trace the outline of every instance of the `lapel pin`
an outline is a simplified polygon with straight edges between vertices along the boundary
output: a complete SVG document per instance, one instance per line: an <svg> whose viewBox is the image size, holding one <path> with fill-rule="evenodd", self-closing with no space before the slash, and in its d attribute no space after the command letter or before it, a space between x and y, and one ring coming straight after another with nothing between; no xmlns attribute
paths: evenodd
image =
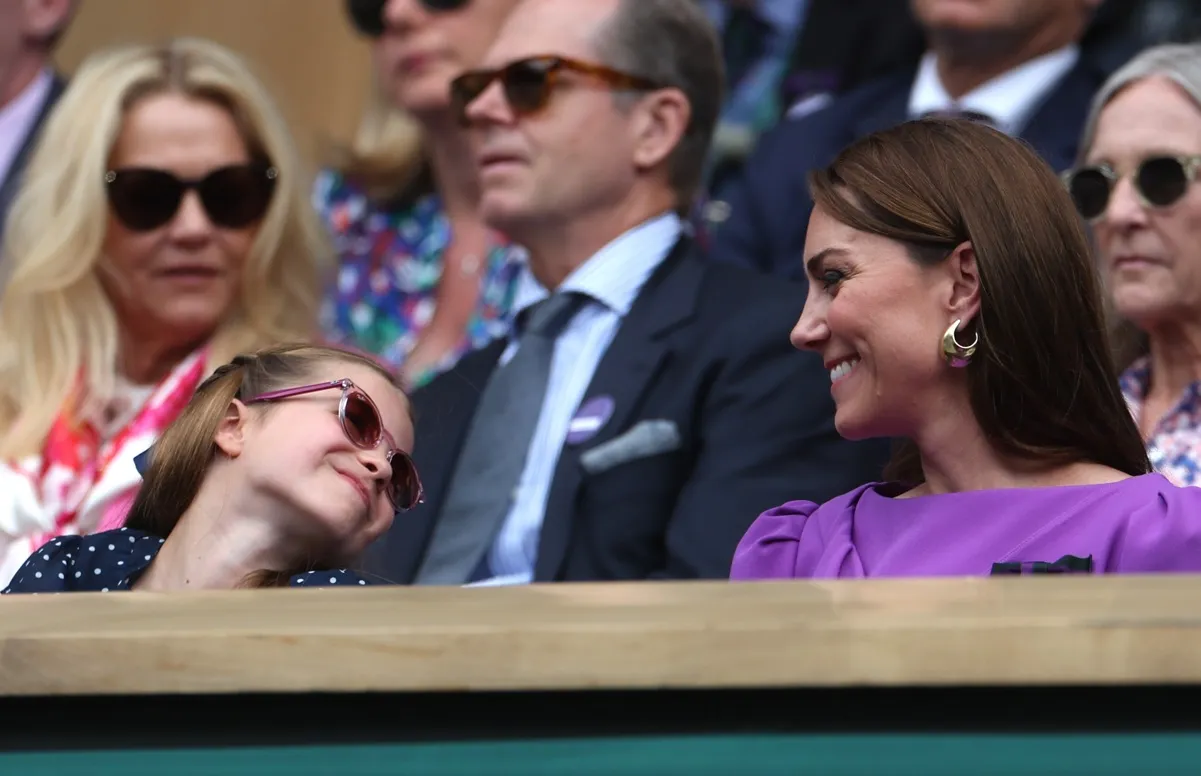
<svg viewBox="0 0 1201 776"><path fill-rule="evenodd" d="M579 408L569 424L567 439L567 444L574 445L580 444L593 438L604 426L613 414L615 404L613 399L607 395L586 400Z"/></svg>

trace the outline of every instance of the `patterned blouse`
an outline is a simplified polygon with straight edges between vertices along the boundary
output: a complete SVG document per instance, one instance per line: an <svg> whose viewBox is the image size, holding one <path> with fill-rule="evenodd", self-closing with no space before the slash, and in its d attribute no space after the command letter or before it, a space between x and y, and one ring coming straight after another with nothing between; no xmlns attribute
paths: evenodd
<svg viewBox="0 0 1201 776"><path fill-rule="evenodd" d="M442 255L452 239L450 227L437 194L425 194L405 205L385 209L340 174L327 170L318 175L313 203L331 230L339 263L336 279L322 304L321 321L324 334L335 343L375 355L393 368L399 368L434 314L437 286L443 270ZM524 250L497 237L488 252L479 299L462 341L441 362L414 379L410 387L416 388L451 367L465 354L509 333L518 270L524 261Z"/></svg>
<svg viewBox="0 0 1201 776"><path fill-rule="evenodd" d="M1177 485L1186 486L1201 485L1201 383L1193 383L1180 398L1174 407L1161 418L1147 443L1149 459L1155 469ZM1120 385L1135 420L1139 421L1150 378L1150 358L1144 357L1135 361L1121 376Z"/></svg>
<svg viewBox="0 0 1201 776"><path fill-rule="evenodd" d="M3 594L26 593L102 592L129 590L156 557L164 542L161 538L145 532L124 528L84 536L76 535L60 537L49 542L35 552L16 573L10 586L3 590ZM289 584L294 587L312 587L366 585L370 582L355 572L345 569L332 569L307 572L292 576Z"/></svg>

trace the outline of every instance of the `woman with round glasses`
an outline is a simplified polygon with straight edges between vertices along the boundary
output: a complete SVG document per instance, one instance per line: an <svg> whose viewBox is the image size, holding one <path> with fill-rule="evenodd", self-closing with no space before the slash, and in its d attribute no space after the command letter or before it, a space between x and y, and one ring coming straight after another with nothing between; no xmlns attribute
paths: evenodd
<svg viewBox="0 0 1201 776"><path fill-rule="evenodd" d="M333 342L377 355L399 371L406 386L418 387L453 365L460 356L508 333L521 250L484 225L477 211L476 173L465 135L450 104L450 81L480 58L516 0L346 0L355 28L372 39L376 89L352 148L340 154L337 165L319 175L314 202L332 231L340 266L322 309L323 330Z"/></svg>
<svg viewBox="0 0 1201 776"><path fill-rule="evenodd" d="M367 584L369 580L345 569L391 525L395 512L408 510L421 500L421 484L408 454L413 435L407 400L388 372L369 359L334 349L301 345L276 347L254 355L236 357L201 384L192 400L160 438L125 527L86 536L58 537L36 551L17 572L7 592L213 589L243 587Z"/></svg>
<svg viewBox="0 0 1201 776"><path fill-rule="evenodd" d="M0 302L0 586L32 550L51 538L119 526L141 480L132 462L181 410L205 375L237 353L316 335L320 264L328 250L290 134L269 94L240 58L218 45L200 40L179 40L164 46L126 46L93 55L82 65L45 126L6 224L4 254L11 276Z"/></svg>
<svg viewBox="0 0 1201 776"><path fill-rule="evenodd" d="M1164 45L1143 52L1112 76L1096 97L1085 130L1080 165L1065 176L1078 210L1092 225L1101 268L1116 319L1115 342L1122 389L1133 412L1155 468L1179 484L1201 486L1201 186L1196 185L1201 159L1201 45Z"/></svg>

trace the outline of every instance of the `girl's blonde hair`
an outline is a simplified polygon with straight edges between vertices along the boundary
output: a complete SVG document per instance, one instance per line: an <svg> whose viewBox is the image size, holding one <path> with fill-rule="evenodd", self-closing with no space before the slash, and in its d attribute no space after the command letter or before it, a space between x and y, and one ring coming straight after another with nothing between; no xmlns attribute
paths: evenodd
<svg viewBox="0 0 1201 776"><path fill-rule="evenodd" d="M285 121L268 91L239 56L211 41L184 38L161 45L122 46L93 55L83 63L45 125L8 218L4 246L12 273L0 303L0 460L38 454L57 414L72 400L100 406L113 395L118 367L118 320L98 277L108 214L104 174L126 112L140 99L154 94L175 93L212 102L230 111L252 155L266 156L279 171L272 200L244 264L240 299L211 339L210 362L221 364L234 354L276 342L310 338L315 333L321 274L330 254L322 227L309 202L309 181Z"/></svg>

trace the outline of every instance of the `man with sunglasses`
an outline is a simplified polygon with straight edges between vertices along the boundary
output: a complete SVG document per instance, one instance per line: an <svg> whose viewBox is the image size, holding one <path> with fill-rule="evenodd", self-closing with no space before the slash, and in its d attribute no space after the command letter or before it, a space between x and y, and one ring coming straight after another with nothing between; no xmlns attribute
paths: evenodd
<svg viewBox="0 0 1201 776"><path fill-rule="evenodd" d="M463 74L453 82L453 101L475 138L483 218L527 249L530 256L518 289L515 333L471 355L413 396L416 425L415 459L426 483L426 502L398 519L372 559L380 574L398 582L424 584L520 584L525 582L727 577L734 548L757 512L783 499L816 498L877 477L887 448L846 443L835 433L828 375L818 358L791 350L787 335L803 307L802 289L737 268L703 263L693 252L678 215L688 210L698 187L722 97L721 57L715 33L695 0L525 0L512 14L480 68Z"/></svg>
<svg viewBox="0 0 1201 776"><path fill-rule="evenodd" d="M4 225L9 207L16 194L22 171L31 153L39 129L65 88L65 80L54 71L51 59L55 47L70 21L76 5L76 0L9 0L0 4L0 245L3 239ZM0 267L0 276L6 274Z"/></svg>

